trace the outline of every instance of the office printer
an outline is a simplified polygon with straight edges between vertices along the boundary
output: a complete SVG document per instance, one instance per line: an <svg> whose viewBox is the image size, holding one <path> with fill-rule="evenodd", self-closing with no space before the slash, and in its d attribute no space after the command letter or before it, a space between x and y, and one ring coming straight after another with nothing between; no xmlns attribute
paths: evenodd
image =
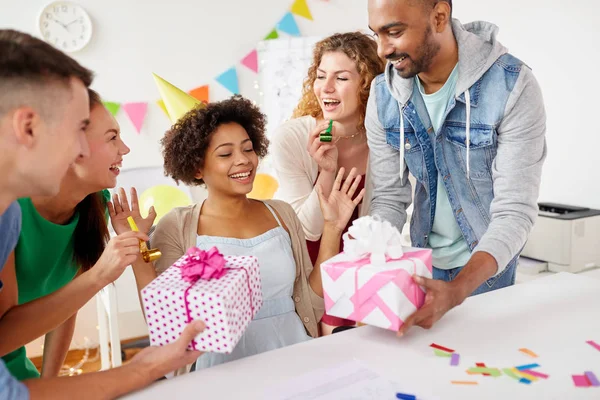
<svg viewBox="0 0 600 400"><path fill-rule="evenodd" d="M600 210L549 203L539 203L539 214L522 254L526 257L547 262L549 270L553 272L570 272L575 273L589 268L600 267Z"/></svg>

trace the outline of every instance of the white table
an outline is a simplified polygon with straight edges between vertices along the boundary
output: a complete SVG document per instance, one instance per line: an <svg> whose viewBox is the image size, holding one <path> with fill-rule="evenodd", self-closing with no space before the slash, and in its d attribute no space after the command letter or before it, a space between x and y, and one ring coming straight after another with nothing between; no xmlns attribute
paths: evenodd
<svg viewBox="0 0 600 400"><path fill-rule="evenodd" d="M402 391L418 395L418 399L570 399L600 399L600 388L575 388L571 376L591 369L600 377L600 352L584 342L590 339L600 343L600 280L564 273L555 275L487 294L469 298L464 304L450 312L429 331L414 327L404 338L397 338L393 332L373 327L363 327L244 359L158 383L127 398L136 399L200 398L205 399L264 399L265 390L282 381L314 370L354 359L358 359L385 377L398 382ZM476 362L484 362L489 366L503 368L536 362L541 365L540 371L550 375L549 379L524 385L506 376L497 378L466 375L465 370ZM461 355L460 367L450 367L448 358L436 357L428 345L433 342L452 348ZM450 380L477 380L478 386L458 386L451 384ZM520 353L518 348L530 348L541 357L534 359Z"/></svg>

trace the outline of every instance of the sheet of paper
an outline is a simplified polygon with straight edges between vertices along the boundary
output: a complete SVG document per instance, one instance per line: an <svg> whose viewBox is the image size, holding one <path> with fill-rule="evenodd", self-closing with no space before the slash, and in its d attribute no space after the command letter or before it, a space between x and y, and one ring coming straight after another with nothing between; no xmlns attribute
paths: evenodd
<svg viewBox="0 0 600 400"><path fill-rule="evenodd" d="M268 390L266 398L271 400L374 400L395 398L396 391L396 385L382 377L359 361L353 361L326 368L320 369L291 379Z"/></svg>

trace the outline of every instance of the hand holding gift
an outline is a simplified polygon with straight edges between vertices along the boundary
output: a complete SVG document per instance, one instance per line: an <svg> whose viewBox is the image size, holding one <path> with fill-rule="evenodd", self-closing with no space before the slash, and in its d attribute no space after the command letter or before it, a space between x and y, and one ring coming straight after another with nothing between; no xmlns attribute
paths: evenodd
<svg viewBox="0 0 600 400"><path fill-rule="evenodd" d="M344 252L321 264L326 311L330 315L384 328L397 331L408 317L423 305L425 298L425 291L413 280L412 275L432 277L431 249L402 248L400 234L389 222L370 217L363 217L356 220L344 236Z"/></svg>
<svg viewBox="0 0 600 400"><path fill-rule="evenodd" d="M207 328L191 342L189 349L208 352L231 353L247 327L262 305L262 294L258 263L255 257L249 256L238 257L221 255L216 247L206 251L193 247L162 274L141 291L152 345L164 345L176 341L186 325L195 320L203 320Z"/></svg>

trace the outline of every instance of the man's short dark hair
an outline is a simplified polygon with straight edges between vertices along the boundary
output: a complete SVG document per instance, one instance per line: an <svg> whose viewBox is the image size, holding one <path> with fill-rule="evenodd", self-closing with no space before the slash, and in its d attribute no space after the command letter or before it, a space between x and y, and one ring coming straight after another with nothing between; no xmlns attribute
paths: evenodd
<svg viewBox="0 0 600 400"><path fill-rule="evenodd" d="M426 8L428 12L435 7L438 3L443 1L444 2L448 3L450 7L450 16L452 16L452 11L453 7L452 4L452 0L411 0L412 4L419 3L424 7Z"/></svg>
<svg viewBox="0 0 600 400"><path fill-rule="evenodd" d="M67 88L72 78L79 79L87 88L91 85L93 78L92 72L64 53L45 42L28 34L13 30L5 29L0 29L0 116L12 107L17 106L18 97L22 97L21 91L33 92L50 84L64 84Z"/></svg>

